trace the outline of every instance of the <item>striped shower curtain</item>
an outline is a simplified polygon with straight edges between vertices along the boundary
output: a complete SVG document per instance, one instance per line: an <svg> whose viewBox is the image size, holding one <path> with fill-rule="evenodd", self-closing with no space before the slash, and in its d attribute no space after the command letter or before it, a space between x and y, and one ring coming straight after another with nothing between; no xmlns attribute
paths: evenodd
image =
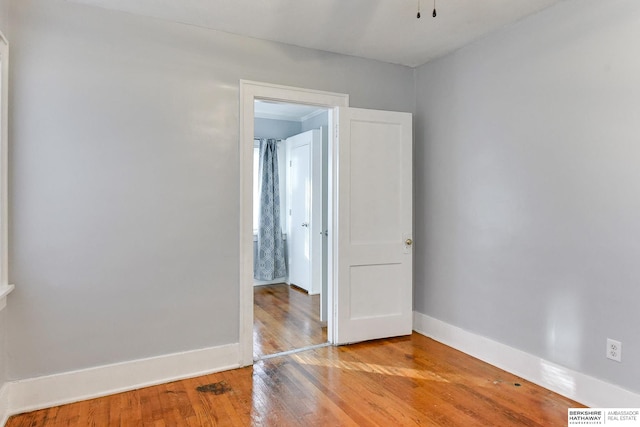
<svg viewBox="0 0 640 427"><path fill-rule="evenodd" d="M286 268L280 218L280 203L277 143L276 139L261 139L260 144L259 182L260 192L260 200L257 243L257 257L254 269L254 279L267 281L286 276Z"/></svg>

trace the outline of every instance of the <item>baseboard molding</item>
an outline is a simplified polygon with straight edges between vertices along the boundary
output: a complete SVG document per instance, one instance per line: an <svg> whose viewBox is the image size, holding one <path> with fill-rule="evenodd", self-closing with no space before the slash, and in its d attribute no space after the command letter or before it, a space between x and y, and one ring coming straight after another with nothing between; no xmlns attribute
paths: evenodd
<svg viewBox="0 0 640 427"><path fill-rule="evenodd" d="M0 420L14 414L65 404L173 381L240 367L239 344L231 344L131 361L7 383L0 390ZM7 408L6 414L2 414L2 407ZM3 399L6 405L2 405Z"/></svg>
<svg viewBox="0 0 640 427"><path fill-rule="evenodd" d="M262 281L255 279L254 280L254 287L264 286L271 285L275 284L288 283L287 279L284 276L283 278L279 278L271 281Z"/></svg>
<svg viewBox="0 0 640 427"><path fill-rule="evenodd" d="M24 380L5 383L0 389L0 425L4 425L10 415L93 398L239 367L239 343L166 355ZM591 407L640 407L640 395L617 386L550 362L530 354L465 330L415 311L413 323L415 331L546 388Z"/></svg>
<svg viewBox="0 0 640 427"><path fill-rule="evenodd" d="M606 408L640 408L640 395L615 385L553 363L533 355L498 342L462 329L415 311L413 323L415 331L472 356L550 390L591 407Z"/></svg>
<svg viewBox="0 0 640 427"><path fill-rule="evenodd" d="M9 416L9 395L8 388L9 390L8 384L4 384L0 389L0 426L4 426Z"/></svg>

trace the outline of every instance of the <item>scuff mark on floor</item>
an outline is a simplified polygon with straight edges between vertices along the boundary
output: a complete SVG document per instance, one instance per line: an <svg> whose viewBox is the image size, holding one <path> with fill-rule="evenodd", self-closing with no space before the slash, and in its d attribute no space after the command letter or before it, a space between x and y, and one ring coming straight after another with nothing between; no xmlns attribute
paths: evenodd
<svg viewBox="0 0 640 427"><path fill-rule="evenodd" d="M225 381L215 383L209 384L197 387L196 390L203 393L212 393L216 395L220 395L232 390L228 385L227 385Z"/></svg>

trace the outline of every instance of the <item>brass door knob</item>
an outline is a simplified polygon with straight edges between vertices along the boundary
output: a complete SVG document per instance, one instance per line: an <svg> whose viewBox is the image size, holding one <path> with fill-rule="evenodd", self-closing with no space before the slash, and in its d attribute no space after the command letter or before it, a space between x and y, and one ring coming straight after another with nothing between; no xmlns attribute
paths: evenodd
<svg viewBox="0 0 640 427"><path fill-rule="evenodd" d="M410 246L411 246L413 242L412 239L409 238L405 240L405 245Z"/></svg>

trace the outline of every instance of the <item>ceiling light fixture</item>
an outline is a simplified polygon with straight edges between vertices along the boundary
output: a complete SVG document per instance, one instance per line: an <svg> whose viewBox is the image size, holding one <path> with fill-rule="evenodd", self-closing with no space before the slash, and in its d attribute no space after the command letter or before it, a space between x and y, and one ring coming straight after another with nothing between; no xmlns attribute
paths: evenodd
<svg viewBox="0 0 640 427"><path fill-rule="evenodd" d="M418 0L418 2L417 13L416 18L419 19L421 18L420 5L420 0ZM435 18L437 16L436 9L436 0L434 0L434 4L432 16Z"/></svg>

